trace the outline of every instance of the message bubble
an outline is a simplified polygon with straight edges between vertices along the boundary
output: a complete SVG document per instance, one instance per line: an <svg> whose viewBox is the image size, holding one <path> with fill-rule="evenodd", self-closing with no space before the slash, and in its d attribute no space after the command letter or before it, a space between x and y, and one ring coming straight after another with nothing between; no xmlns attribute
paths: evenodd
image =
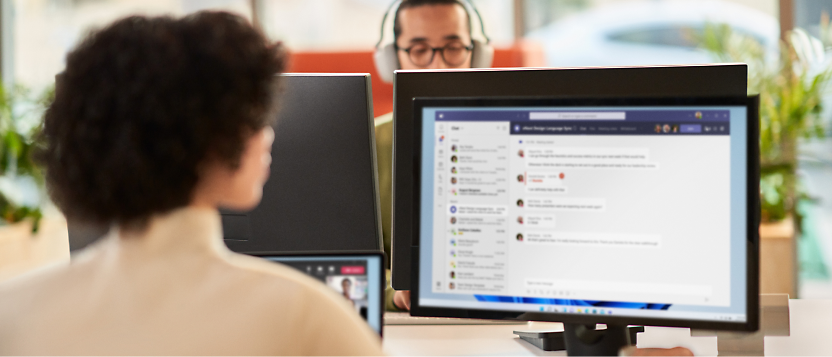
<svg viewBox="0 0 832 357"><path fill-rule="evenodd" d="M486 178L478 177L472 177L462 176L458 177L454 176L457 180L457 181L460 186L464 185L469 186L491 186L495 185L499 182L503 182L506 179L499 177ZM451 181L453 183L453 177Z"/></svg>
<svg viewBox="0 0 832 357"><path fill-rule="evenodd" d="M476 217L464 216L457 218L457 225L462 226L477 226L481 227L490 226L500 226L505 224L506 218L488 217Z"/></svg>
<svg viewBox="0 0 832 357"><path fill-rule="evenodd" d="M533 168L562 169L560 170L569 169L604 169L627 170L652 170L659 169L658 163L569 163L548 162L535 164L530 163L526 166Z"/></svg>
<svg viewBox="0 0 832 357"><path fill-rule="evenodd" d="M561 186L526 186L526 193L532 195L537 195L558 194L564 194L568 193L567 187Z"/></svg>
<svg viewBox="0 0 832 357"><path fill-rule="evenodd" d="M461 166L457 168L453 167L451 171L452 174L473 175L497 175L502 173L503 171L499 170L491 165L479 165L475 166L471 165L472 166Z"/></svg>
<svg viewBox="0 0 832 357"><path fill-rule="evenodd" d="M527 149L529 158L525 161L528 169L634 169L638 170L659 168L658 163L649 162L649 150L642 148L581 148L540 147Z"/></svg>
<svg viewBox="0 0 832 357"><path fill-rule="evenodd" d="M500 194L504 193L506 189L494 188L461 188L450 188L450 195L454 196L471 197L496 197Z"/></svg>
<svg viewBox="0 0 832 357"><path fill-rule="evenodd" d="M555 215L537 214L529 214L525 216L525 222L528 227L535 228L555 228Z"/></svg>
<svg viewBox="0 0 832 357"><path fill-rule="evenodd" d="M565 178L565 174L561 172L528 172L526 175L526 193L530 195L566 194L569 190L562 184Z"/></svg>
<svg viewBox="0 0 832 357"><path fill-rule="evenodd" d="M576 232L526 232L526 239L528 243L533 244L564 246L597 247L622 248L628 247L635 248L661 248L661 236L657 235L641 234L592 233Z"/></svg>
<svg viewBox="0 0 832 357"><path fill-rule="evenodd" d="M527 172L526 175L526 182L528 186L562 186L565 176L563 173L543 172Z"/></svg>
<svg viewBox="0 0 832 357"><path fill-rule="evenodd" d="M497 144L486 144L482 143L478 144L474 143L469 143L461 143L457 145L452 145L452 152L455 147L456 151L453 152L468 153L496 153L505 148L505 145ZM457 140L453 140L453 142L460 142Z"/></svg>
<svg viewBox="0 0 832 357"><path fill-rule="evenodd" d="M475 156L458 154L460 155L451 155L451 162L455 164L466 164L470 165L475 164L486 164L489 162L486 158Z"/></svg>
<svg viewBox="0 0 832 357"><path fill-rule="evenodd" d="M621 161L644 162L648 160L649 150L645 148L621 148L599 147L532 147L527 149L529 160L552 160L565 161L570 160L576 162L583 162L591 160L596 161L621 162Z"/></svg>
<svg viewBox="0 0 832 357"><path fill-rule="evenodd" d="M606 208L606 200L598 198L550 198L532 197L526 199L527 208L563 212L603 212Z"/></svg>
<svg viewBox="0 0 832 357"><path fill-rule="evenodd" d="M500 205L481 205L461 204L448 206L448 209L450 214L461 216L505 216L507 213L507 207Z"/></svg>

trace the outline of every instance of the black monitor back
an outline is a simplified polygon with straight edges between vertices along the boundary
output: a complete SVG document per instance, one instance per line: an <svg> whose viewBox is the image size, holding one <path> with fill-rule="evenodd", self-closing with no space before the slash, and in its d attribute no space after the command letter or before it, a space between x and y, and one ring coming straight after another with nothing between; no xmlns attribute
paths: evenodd
<svg viewBox="0 0 832 357"><path fill-rule="evenodd" d="M254 210L244 213L223 211L222 217L225 242L231 250L250 253L265 252L308 252L382 250L379 202L377 184L373 117L370 78L368 74L285 74L275 129L276 136L272 151L271 177L264 186L262 202Z"/></svg>
<svg viewBox="0 0 832 357"><path fill-rule="evenodd" d="M539 69L500 69L417 71L396 71L394 93L394 153L393 170L394 174L392 272L392 285L397 290L409 290L411 285L411 251L418 248L418 241L412 241L412 229L417 213L412 211L413 189L413 97L494 97L517 96L600 97L728 96L747 95L747 66L743 64L715 64L713 65L593 68Z"/></svg>
<svg viewBox="0 0 832 357"><path fill-rule="evenodd" d="M258 207L248 212L221 211L225 243L233 251L252 253L265 252L309 252L382 250L382 244L376 170L374 132L370 77L366 74L284 74L275 129L276 136L272 151L271 175L264 187L262 200ZM77 222L68 222L71 251L75 251L91 243L107 232L107 227L98 227Z"/></svg>

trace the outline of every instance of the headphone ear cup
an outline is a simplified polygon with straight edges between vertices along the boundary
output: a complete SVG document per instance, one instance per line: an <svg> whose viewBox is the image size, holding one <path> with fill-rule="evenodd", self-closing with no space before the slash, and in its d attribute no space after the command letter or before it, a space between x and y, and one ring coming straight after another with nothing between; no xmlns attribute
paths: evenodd
<svg viewBox="0 0 832 357"><path fill-rule="evenodd" d="M490 68L492 64L494 55L494 48L488 44L483 42L479 40L473 39L473 52L471 66L473 68Z"/></svg>
<svg viewBox="0 0 832 357"><path fill-rule="evenodd" d="M375 66L381 80L388 83L393 83L394 79L394 71L399 69L399 65L395 45L391 43L375 50L374 57Z"/></svg>

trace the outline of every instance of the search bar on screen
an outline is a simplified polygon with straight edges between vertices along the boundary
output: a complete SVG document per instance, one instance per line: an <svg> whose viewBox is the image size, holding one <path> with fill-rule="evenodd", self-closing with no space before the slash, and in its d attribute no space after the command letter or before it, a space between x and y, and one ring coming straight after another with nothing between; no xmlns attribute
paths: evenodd
<svg viewBox="0 0 832 357"><path fill-rule="evenodd" d="M625 120L626 116L626 112L529 112L529 120Z"/></svg>

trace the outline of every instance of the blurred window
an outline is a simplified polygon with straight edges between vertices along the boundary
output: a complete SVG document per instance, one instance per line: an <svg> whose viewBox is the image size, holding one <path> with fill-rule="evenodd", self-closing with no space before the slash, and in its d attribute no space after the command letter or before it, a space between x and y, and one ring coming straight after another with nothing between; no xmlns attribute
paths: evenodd
<svg viewBox="0 0 832 357"><path fill-rule="evenodd" d="M616 33L609 35L609 38L614 41L655 45L659 45L683 47L693 48L698 46L695 35L703 30L700 28L685 26L668 26L666 27L659 27L635 29Z"/></svg>
<svg viewBox="0 0 832 357"><path fill-rule="evenodd" d="M3 62L4 82L16 82L37 89L46 87L54 82L54 76L63 69L66 54L91 30L104 26L117 19L136 14L147 15L166 15L180 16L206 9L214 9L235 12L251 20L250 0L11 0L3 0Z"/></svg>
<svg viewBox="0 0 832 357"><path fill-rule="evenodd" d="M270 38L283 41L293 51L370 51L379 39L381 19L393 0L2 0L3 8L3 70L5 83L17 82L33 88L43 88L54 82L54 76L63 69L66 55L88 31L104 26L117 19L134 14L180 16L206 9L224 10L237 13L251 20L256 9L258 22ZM514 38L513 27L513 0L473 0L484 19L487 35L499 46L510 45ZM392 24L385 33L385 42L392 36Z"/></svg>
<svg viewBox="0 0 832 357"><path fill-rule="evenodd" d="M699 47L698 38L702 37L704 27L700 26L691 26L679 25L677 26L672 26L641 28L633 29L610 34L608 38L613 41L641 44L695 48ZM742 29L734 29L738 33L750 37L754 39L765 47L767 45L767 41L759 35L751 33Z"/></svg>

